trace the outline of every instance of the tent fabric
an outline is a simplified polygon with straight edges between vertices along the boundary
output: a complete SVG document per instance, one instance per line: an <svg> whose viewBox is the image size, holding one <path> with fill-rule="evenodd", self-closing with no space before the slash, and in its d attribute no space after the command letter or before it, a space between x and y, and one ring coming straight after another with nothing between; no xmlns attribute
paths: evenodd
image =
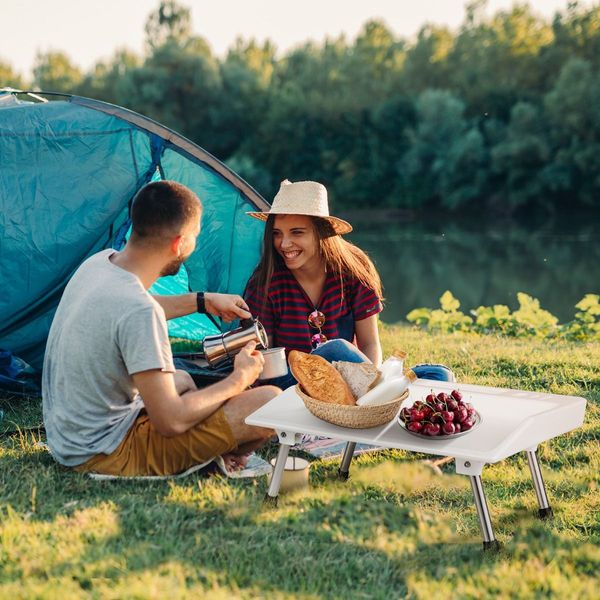
<svg viewBox="0 0 600 600"><path fill-rule="evenodd" d="M129 110L93 100L72 96L48 102L32 103L1 101L7 96L0 93L0 280L3 289L0 298L0 349L8 350L37 368L41 367L46 339L53 316L65 286L73 272L89 255L108 247L121 247L129 224L129 207L134 195L145 183L157 177L175 180L191 188L203 202L202 227L196 250L176 276L163 278L151 288L152 292L169 294L195 290L240 293L258 258L264 224L244 216L245 211L266 209L268 205L262 197L238 176L204 150L160 124ZM203 315L194 315L169 322L170 336L196 339L218 330L212 320Z"/></svg>

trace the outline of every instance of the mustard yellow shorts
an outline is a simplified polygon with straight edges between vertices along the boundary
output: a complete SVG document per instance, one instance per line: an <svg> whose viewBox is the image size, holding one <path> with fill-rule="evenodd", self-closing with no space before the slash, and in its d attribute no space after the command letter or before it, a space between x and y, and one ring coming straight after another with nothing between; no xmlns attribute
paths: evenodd
<svg viewBox="0 0 600 600"><path fill-rule="evenodd" d="M205 420L182 434L168 438L158 433L151 424L148 416L144 411L140 414L119 446L110 454L98 454L74 469L79 471L125 476L156 475L169 475L181 472L195 465L203 463L216 456L236 450L237 446L233 433L221 407Z"/></svg>

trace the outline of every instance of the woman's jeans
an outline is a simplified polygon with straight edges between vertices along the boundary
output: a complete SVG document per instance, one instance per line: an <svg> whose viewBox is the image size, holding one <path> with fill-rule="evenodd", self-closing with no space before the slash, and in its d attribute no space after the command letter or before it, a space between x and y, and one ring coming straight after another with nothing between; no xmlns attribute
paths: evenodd
<svg viewBox="0 0 600 600"><path fill-rule="evenodd" d="M330 362L335 361L343 361L359 363L371 361L355 346L346 340L342 339L333 339L322 344L311 353L318 355ZM456 380L454 374L449 368L443 365L431 364L422 364L411 367L419 379L454 382ZM298 383L291 373L286 374L288 375L261 382L276 386L285 389Z"/></svg>

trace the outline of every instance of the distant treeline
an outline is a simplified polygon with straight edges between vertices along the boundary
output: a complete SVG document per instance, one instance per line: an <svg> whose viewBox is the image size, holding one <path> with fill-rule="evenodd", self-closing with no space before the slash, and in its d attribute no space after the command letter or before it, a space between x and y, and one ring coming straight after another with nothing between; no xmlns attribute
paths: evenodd
<svg viewBox="0 0 600 600"><path fill-rule="evenodd" d="M540 206L548 210L600 205L600 7L571 3L548 23L524 3L487 17L483 0L467 4L465 21L458 31L426 24L413 42L396 37L384 22L370 20L352 43L342 37L320 44L308 43L280 57L272 43L239 39L222 60L215 56L205 40L192 32L189 10L175 2L162 2L146 24L147 49L142 57L123 50L83 74L63 52L38 54L31 83L23 80L5 63L0 62L0 84L79 94L119 104L149 116L187 136L231 166L270 200L282 179L316 179L327 185L337 208L383 207L446 210L488 209L503 212Z"/></svg>

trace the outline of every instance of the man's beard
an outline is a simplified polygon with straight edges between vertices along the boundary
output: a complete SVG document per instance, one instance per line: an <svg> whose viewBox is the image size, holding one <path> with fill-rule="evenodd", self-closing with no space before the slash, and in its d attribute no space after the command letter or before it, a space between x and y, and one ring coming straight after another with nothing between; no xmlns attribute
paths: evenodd
<svg viewBox="0 0 600 600"><path fill-rule="evenodd" d="M183 263L188 257L180 257L168 263L161 271L160 274L161 277L168 276L173 276L177 274L180 268Z"/></svg>

